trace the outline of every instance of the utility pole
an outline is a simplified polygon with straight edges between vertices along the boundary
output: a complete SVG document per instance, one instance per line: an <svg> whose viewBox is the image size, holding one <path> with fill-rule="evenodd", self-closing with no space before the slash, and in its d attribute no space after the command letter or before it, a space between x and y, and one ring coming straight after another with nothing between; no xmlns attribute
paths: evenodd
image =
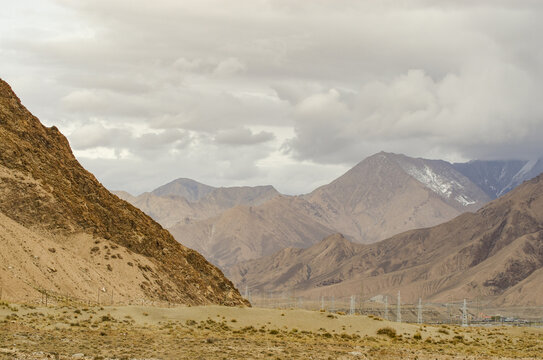
<svg viewBox="0 0 543 360"><path fill-rule="evenodd" d="M401 302L400 291L398 291L397 302L397 322L401 323L402 322L401 315Z"/></svg>
<svg viewBox="0 0 543 360"><path fill-rule="evenodd" d="M448 297L448 301L446 305L447 311L448 312L449 324L452 324L451 307L451 303L450 305L451 299L449 295Z"/></svg>
<svg viewBox="0 0 543 360"><path fill-rule="evenodd" d="M334 296L332 296L331 303L331 307L330 312L335 312L335 300Z"/></svg>
<svg viewBox="0 0 543 360"><path fill-rule="evenodd" d="M385 296L385 307L384 316L385 320L388 320L388 296Z"/></svg>
<svg viewBox="0 0 543 360"><path fill-rule="evenodd" d="M321 311L324 311L325 309L324 300L324 296L321 296Z"/></svg>
<svg viewBox="0 0 543 360"><path fill-rule="evenodd" d="M463 327L467 327L468 326L467 311L467 305L466 300L465 298L463 302L462 313L462 325Z"/></svg>
<svg viewBox="0 0 543 360"><path fill-rule="evenodd" d="M417 322L418 324L422 324L423 321L422 316L422 302L420 297L419 300L418 307Z"/></svg>
<svg viewBox="0 0 543 360"><path fill-rule="evenodd" d="M249 295L248 287L246 284L245 291L245 299L248 299Z"/></svg>

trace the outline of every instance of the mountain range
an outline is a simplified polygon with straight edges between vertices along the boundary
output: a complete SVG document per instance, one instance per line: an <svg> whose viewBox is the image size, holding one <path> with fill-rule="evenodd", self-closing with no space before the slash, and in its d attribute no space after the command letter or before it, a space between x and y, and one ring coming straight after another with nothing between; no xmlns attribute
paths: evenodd
<svg viewBox="0 0 543 360"><path fill-rule="evenodd" d="M199 253L182 245L157 223L134 206L112 194L99 183L94 176L83 168L74 157L67 140L56 127L47 128L25 108L7 83L0 80L0 280L3 296L13 301L34 301L44 292L85 300L96 300L101 292L113 295L118 302L136 299L158 300L186 304L212 304L239 305L246 304L236 289L220 270L208 262Z"/></svg>
<svg viewBox="0 0 543 360"><path fill-rule="evenodd" d="M141 209L170 230L178 241L201 252L205 257L228 273L230 267L240 262L270 255L286 247L309 247L324 237L339 232L349 240L358 243L373 243L407 230L432 226L445 222L465 212L473 211L532 176L541 167L542 161L476 161L454 164L445 161L413 158L404 155L381 152L365 159L334 181L307 194L298 196L280 195L272 186L228 188L214 188L186 179L180 179L136 197L118 192L116 193ZM182 194L191 194L190 199ZM226 196L233 192L237 196Z"/></svg>
<svg viewBox="0 0 543 360"><path fill-rule="evenodd" d="M433 227L408 231L371 245L355 244L339 234L335 234L308 248L287 248L267 257L241 263L231 268L230 277L239 286L248 286L254 292L294 292L298 295L313 297L322 296L345 296L355 294L367 299L379 295L394 296L399 289L405 302L413 302L420 297L428 301L445 302L467 298L485 298L498 305L542 305L543 283L543 173L488 204L474 213L467 212L446 223Z"/></svg>

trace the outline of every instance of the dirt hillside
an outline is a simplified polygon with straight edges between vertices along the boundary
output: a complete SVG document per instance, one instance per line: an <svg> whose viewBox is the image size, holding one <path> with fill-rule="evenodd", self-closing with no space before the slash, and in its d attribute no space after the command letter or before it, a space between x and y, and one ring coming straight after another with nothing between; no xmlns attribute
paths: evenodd
<svg viewBox="0 0 543 360"><path fill-rule="evenodd" d="M147 280L136 285L149 298L189 304L199 304L214 303L234 305L243 303L242 298L229 280L225 278L221 271L209 263L198 253L181 245L157 223L138 209L109 192L95 178L78 163L71 151L68 141L55 127L47 128L23 106L8 84L0 79L0 212L15 222L34 232L50 233L65 237L84 233L99 241L106 240L143 257L153 264ZM11 252L4 239L0 245L3 253Z"/></svg>
<svg viewBox="0 0 543 360"><path fill-rule="evenodd" d="M239 264L229 272L234 282L240 286L248 286L255 291L294 291L298 294L347 296L353 294L362 294L366 298L378 295L394 296L399 289L405 301L414 301L420 297L445 303L449 299L484 298L501 305L543 305L543 174L518 187L509 193L485 206L475 213L466 213L446 223L430 228L408 231L372 245L353 244L340 235L332 236L307 249L287 249L264 258Z"/></svg>

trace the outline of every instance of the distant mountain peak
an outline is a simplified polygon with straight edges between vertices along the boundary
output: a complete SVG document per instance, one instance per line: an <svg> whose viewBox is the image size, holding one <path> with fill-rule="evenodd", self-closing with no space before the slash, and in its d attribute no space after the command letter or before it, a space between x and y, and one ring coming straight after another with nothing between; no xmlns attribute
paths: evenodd
<svg viewBox="0 0 543 360"><path fill-rule="evenodd" d="M157 188L151 192L153 195L160 196L181 196L189 201L193 202L198 201L217 188L196 181L188 178L179 178Z"/></svg>

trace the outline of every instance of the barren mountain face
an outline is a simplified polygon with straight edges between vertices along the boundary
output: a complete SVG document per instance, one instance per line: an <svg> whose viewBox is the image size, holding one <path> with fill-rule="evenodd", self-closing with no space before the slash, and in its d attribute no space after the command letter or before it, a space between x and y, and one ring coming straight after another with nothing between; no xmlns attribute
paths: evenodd
<svg viewBox="0 0 543 360"><path fill-rule="evenodd" d="M108 277L108 272L123 271L126 265L137 268L121 280L134 285L130 286L110 281L118 292L140 292L148 298L190 304L220 303L233 305L243 303L239 293L217 268L207 262L200 254L181 245L162 227L142 212L109 192L91 174L81 167L73 155L67 140L56 128L46 128L23 106L8 84L0 80L0 212L4 215L0 219L5 228L19 229L35 234L36 244L45 238L54 242L55 236L63 243L50 249L61 247L62 251L49 251L48 262L43 262L43 249L38 247L27 253L27 262L34 260L35 271L47 276L46 266L57 270L70 262L62 262L65 256L81 257L79 262L74 260L73 264L85 264L86 271L101 273L95 278ZM50 271L48 279L50 285L59 293L68 292L73 296L84 297L88 296L85 290L77 285L79 269L65 269L76 277L70 281L55 281L58 271ZM15 234L3 233L0 245L4 254L16 253L25 248L25 236L16 235L18 230L13 230ZM22 257L20 262L14 262L9 269L4 261L0 270L3 278L7 276L13 279L13 273L20 270L20 274L30 274L31 270L20 268L25 261ZM19 279L29 289L38 289L42 284L38 277L26 276ZM72 246L70 240L86 234L84 243ZM124 256L139 259L136 263L124 260ZM84 256L79 256L78 251L86 252ZM9 293L16 290L3 288ZM112 257L118 261L110 263Z"/></svg>
<svg viewBox="0 0 543 360"><path fill-rule="evenodd" d="M239 205L256 206L274 198L279 195L276 189L270 186L214 188L188 179L177 179L148 193L144 193L138 196L133 196L123 191L114 191L115 194L142 210L163 226L169 228L178 224L187 224L217 216L224 211Z"/></svg>
<svg viewBox="0 0 543 360"><path fill-rule="evenodd" d="M468 179L454 169L448 162L420 159L415 159L400 155L385 153L379 153L364 160L335 181L314 191L305 198L317 208L318 216L324 224L347 236L355 242L372 243L406 230L435 225L451 219L463 212L476 210L490 200L486 194Z"/></svg>
<svg viewBox="0 0 543 360"><path fill-rule="evenodd" d="M409 231L371 245L353 244L340 235L334 235L307 249L286 249L271 256L239 264L231 269L230 276L238 286L248 286L255 291L292 291L309 296L330 295L361 295L367 298L378 295L394 295L399 289L405 301L414 301L417 297L444 302L451 299L483 297L501 305L525 304L530 305L542 305L543 289L543 174L531 180L506 195L488 204L475 213L466 213L446 223L430 228Z"/></svg>
<svg viewBox="0 0 543 360"><path fill-rule="evenodd" d="M463 212L476 210L490 199L482 190L446 162L410 158L402 155L379 153L363 161L338 179L304 196L280 196L256 206L241 206L229 209L213 217L197 221L181 221L169 229L178 240L201 251L208 259L228 272L230 267L238 262L270 255L284 247L308 247L323 237L340 231L350 240L362 243L372 243L406 230L435 225L451 219ZM195 202L194 207L201 205Z"/></svg>

